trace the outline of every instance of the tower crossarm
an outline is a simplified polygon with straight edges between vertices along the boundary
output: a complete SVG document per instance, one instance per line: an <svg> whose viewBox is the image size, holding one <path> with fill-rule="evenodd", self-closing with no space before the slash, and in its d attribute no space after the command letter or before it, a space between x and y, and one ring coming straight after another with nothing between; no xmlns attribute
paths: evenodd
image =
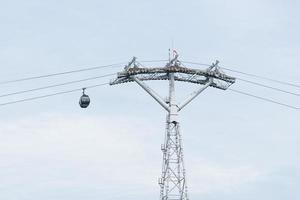
<svg viewBox="0 0 300 200"><path fill-rule="evenodd" d="M205 70L189 68L176 65L171 66L161 67L148 67L150 68L143 67L133 66L135 67L128 68L121 72L117 73L117 78L109 83L112 85L134 81L133 76L137 77L140 81L155 80L169 80L169 74L174 72L174 80L177 81L190 82L190 83L206 85L212 77L213 81L210 84L210 86L220 89L226 90L229 86L235 82L235 78L227 75L219 71L218 68L212 69L214 66L211 67Z"/></svg>

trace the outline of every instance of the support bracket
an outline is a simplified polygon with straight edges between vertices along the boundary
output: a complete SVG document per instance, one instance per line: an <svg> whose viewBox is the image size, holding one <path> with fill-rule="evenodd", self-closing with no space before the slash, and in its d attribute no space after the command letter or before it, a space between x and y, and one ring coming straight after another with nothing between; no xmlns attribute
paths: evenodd
<svg viewBox="0 0 300 200"><path fill-rule="evenodd" d="M213 80L211 77L209 80L204 86L190 94L185 101L184 101L178 105L178 113L181 110L193 100L202 92L207 88L208 88L213 81Z"/></svg>
<svg viewBox="0 0 300 200"><path fill-rule="evenodd" d="M170 109L168 104L164 101L162 97L161 97L156 93L151 88L136 77L134 76L130 77L139 85L149 94L163 107L166 111L170 112Z"/></svg>

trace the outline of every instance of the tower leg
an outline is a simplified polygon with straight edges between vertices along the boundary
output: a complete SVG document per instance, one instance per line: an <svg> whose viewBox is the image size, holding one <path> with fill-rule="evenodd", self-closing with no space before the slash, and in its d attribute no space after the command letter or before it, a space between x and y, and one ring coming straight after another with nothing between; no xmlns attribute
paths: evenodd
<svg viewBox="0 0 300 200"><path fill-rule="evenodd" d="M166 130L165 141L161 148L163 152L162 177L159 180L159 184L161 188L160 193L160 200L188 200L186 178L185 170L184 166L183 151L181 136L178 122L170 122L169 117L168 117L166 126Z"/></svg>

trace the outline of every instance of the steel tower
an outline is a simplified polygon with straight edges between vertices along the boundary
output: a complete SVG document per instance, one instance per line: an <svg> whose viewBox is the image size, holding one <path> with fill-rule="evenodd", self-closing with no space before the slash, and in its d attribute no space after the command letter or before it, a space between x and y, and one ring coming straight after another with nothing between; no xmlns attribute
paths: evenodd
<svg viewBox="0 0 300 200"><path fill-rule="evenodd" d="M135 82L139 85L159 103L167 112L166 126L165 139L164 144L160 147L163 153L162 174L160 179L159 177L160 193L160 200L189 200L188 196L186 176L184 164L183 148L178 119L178 113L187 105L192 101L203 91L208 87L212 87L225 90L235 82L235 78L227 75L222 72L218 66L218 60L205 70L195 69L185 67L178 59L178 54L176 53L173 59L169 59L169 62L163 67L148 68L142 66L137 62L135 56L124 69L123 71L118 73L117 78L111 81L110 85L125 83L130 82ZM175 81L181 81L203 85L202 87L192 93L181 103L177 103L175 92ZM143 81L148 81L149 80L168 80L169 84L169 97L165 100L161 97Z"/></svg>

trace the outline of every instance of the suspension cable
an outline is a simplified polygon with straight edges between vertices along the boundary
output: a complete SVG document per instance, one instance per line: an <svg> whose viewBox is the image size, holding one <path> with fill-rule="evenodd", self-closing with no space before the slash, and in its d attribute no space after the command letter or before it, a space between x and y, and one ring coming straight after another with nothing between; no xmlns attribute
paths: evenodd
<svg viewBox="0 0 300 200"><path fill-rule="evenodd" d="M50 77L63 75L88 71L100 69L114 67L119 67L123 65L126 65L126 62L119 62L121 63L116 63L112 64L99 66L86 68L82 68L80 69L67 71L55 73L53 73L42 75L28 77L17 79L10 80L6 81L0 81L0 85L8 84L11 83L20 82L37 79L46 78ZM144 60L139 62L149 63L158 62L163 62L168 60L161 59L159 60Z"/></svg>
<svg viewBox="0 0 300 200"><path fill-rule="evenodd" d="M272 99L267 98L259 96L244 92L239 90L228 88L228 90L233 91L233 92L241 94L255 98L265 101L279 105L291 108L291 109L300 110L300 108L298 107L293 106L288 104L279 102Z"/></svg>
<svg viewBox="0 0 300 200"><path fill-rule="evenodd" d="M263 87L277 91L289 94L296 96L300 96L300 94L298 93L296 93L288 91L278 88L270 86L263 84L248 80L240 78L235 78L238 80L248 83L259 86Z"/></svg>
<svg viewBox="0 0 300 200"><path fill-rule="evenodd" d="M269 81L274 82L281 84L290 86L300 88L300 85L284 81L274 79L258 75L247 73L236 70L228 69L230 68L221 67L221 69L222 69L233 72L238 73L245 75L250 76L257 78L258 78Z"/></svg>
<svg viewBox="0 0 300 200"><path fill-rule="evenodd" d="M82 91L82 88L79 88L75 89L59 92L46 95L39 96L28 98L23 99L14 101L4 102L6 103L1 103L0 106L4 106L12 104L20 103L22 102L31 101L33 100L45 98L54 96L59 95L70 93L76 92L78 91ZM83 88L91 89L89 88L92 88L98 87L110 84L108 83L101 83L103 84L91 85Z"/></svg>
<svg viewBox="0 0 300 200"><path fill-rule="evenodd" d="M259 75L248 73L232 69L231 69L227 67L219 67L222 69L228 71L237 73L253 77L269 81L281 84L290 86L300 88L300 85L298 84L292 83L285 81L278 80L271 78L266 77ZM212 65L197 62L183 61L182 61L183 63L192 64L203 66L210 66Z"/></svg>
<svg viewBox="0 0 300 200"><path fill-rule="evenodd" d="M92 80L94 80L98 79L115 75L117 73L109 73L111 74L107 74L99 76L98 76L82 79L66 82L58 84L50 85L42 87L34 88L35 89L24 90L16 92L4 94L0 95L0 98L9 96L21 94L35 91L47 89L61 86L68 85L81 82Z"/></svg>
<svg viewBox="0 0 300 200"><path fill-rule="evenodd" d="M57 73L53 73L49 74L36 76L28 77L17 79L5 81L0 82L0 85L11 83L20 82L31 80L45 78L56 76L64 75L69 74L81 72L94 70L99 69L113 67L121 67L119 66L126 63L116 63L114 64L107 65L92 67L88 68L84 68L75 70L61 72Z"/></svg>

